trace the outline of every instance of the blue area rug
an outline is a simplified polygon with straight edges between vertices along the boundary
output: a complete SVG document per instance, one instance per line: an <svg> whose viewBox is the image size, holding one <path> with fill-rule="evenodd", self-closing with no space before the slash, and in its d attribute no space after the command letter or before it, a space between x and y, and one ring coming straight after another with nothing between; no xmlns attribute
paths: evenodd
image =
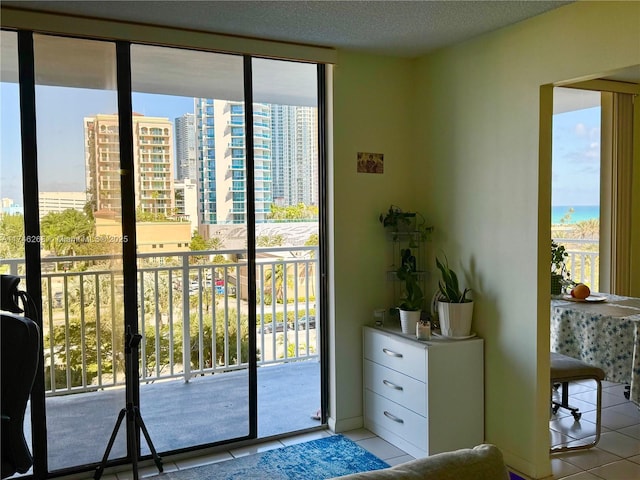
<svg viewBox="0 0 640 480"><path fill-rule="evenodd" d="M225 480L230 479L245 480L249 479L262 480L321 480L347 474L386 468L387 464L352 441L340 435L333 435L329 437L259 453L217 463L163 474L161 478L169 480Z"/></svg>

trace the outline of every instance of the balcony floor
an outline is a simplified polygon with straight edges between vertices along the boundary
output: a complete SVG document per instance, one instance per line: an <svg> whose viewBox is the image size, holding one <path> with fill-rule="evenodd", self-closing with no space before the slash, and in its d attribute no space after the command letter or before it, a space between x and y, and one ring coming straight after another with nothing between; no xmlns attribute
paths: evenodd
<svg viewBox="0 0 640 480"><path fill-rule="evenodd" d="M248 435L248 376L245 370L192 378L188 384L179 379L141 386L140 412L155 448L160 453L198 445L202 445ZM118 413L126 404L124 389L115 389L47 398L47 417L49 468L53 470L100 462L117 419ZM258 437L263 438L320 426L320 421L310 418L320 405L320 365L317 359L258 368ZM121 425L109 459L125 456L125 425ZM149 454L150 450L142 437L142 454Z"/></svg>

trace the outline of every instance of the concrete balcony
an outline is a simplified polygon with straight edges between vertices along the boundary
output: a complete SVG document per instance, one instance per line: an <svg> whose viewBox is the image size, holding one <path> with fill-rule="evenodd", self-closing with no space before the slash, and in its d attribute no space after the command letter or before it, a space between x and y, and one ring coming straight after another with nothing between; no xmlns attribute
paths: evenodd
<svg viewBox="0 0 640 480"><path fill-rule="evenodd" d="M249 422L249 315L246 250L138 254L138 328L141 335L139 376L141 413L157 450L164 453L222 442L247 435ZM99 463L119 412L125 406L123 284L121 260L107 256L45 257L42 261L42 298L49 469L58 470ZM318 285L318 247L258 249L256 325L251 329L257 345L258 434L261 439L321 425L310 417L320 406L319 318L314 304ZM24 260L0 260L2 272L20 275L24 270ZM124 425L109 458L125 456ZM142 439L142 454L150 453Z"/></svg>

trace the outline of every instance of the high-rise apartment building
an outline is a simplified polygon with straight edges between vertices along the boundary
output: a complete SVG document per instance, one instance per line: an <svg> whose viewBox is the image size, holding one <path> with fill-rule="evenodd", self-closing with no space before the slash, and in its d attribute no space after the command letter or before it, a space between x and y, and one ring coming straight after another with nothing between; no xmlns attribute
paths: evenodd
<svg viewBox="0 0 640 480"><path fill-rule="evenodd" d="M180 180L189 179L195 182L197 169L196 165L197 153L197 148L195 122L195 115L192 113L186 113L175 119L176 160L176 180Z"/></svg>
<svg viewBox="0 0 640 480"><path fill-rule="evenodd" d="M318 205L318 165L317 108L311 107L280 105L271 105L273 182L273 202L281 206L303 203L307 205Z"/></svg>
<svg viewBox="0 0 640 480"><path fill-rule="evenodd" d="M197 190L195 182L188 178L174 183L175 192L176 218L185 221L189 221L191 225L191 232L198 229L197 200Z"/></svg>
<svg viewBox="0 0 640 480"><path fill-rule="evenodd" d="M173 128L169 119L160 117L149 117L134 113L133 121L134 172L136 210L146 213L170 217L174 215L173 159ZM121 209L120 162L118 118L116 114L98 114L84 119L85 154L87 167L87 188L95 210L114 211L118 216Z"/></svg>
<svg viewBox="0 0 640 480"><path fill-rule="evenodd" d="M197 153L198 216L200 226L223 224L246 224L246 157L244 103L213 99L195 98ZM271 107L266 104L253 104L253 134L255 166L256 222L265 222L272 200L271 183Z"/></svg>

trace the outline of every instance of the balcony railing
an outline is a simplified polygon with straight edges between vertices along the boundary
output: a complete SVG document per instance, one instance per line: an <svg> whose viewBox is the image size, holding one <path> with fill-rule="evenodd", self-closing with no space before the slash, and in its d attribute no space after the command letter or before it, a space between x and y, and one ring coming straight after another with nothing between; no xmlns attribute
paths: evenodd
<svg viewBox="0 0 640 480"><path fill-rule="evenodd" d="M246 250L217 250L215 251L138 254L137 300L139 332L142 336L140 352L140 381L148 383L171 378L182 378L187 382L192 376L247 368L249 360L248 296ZM124 309L122 263L119 258L101 256L43 257L42 262L42 305L46 388L48 396L91 391L124 385ZM263 365L311 359L318 356L319 347L316 326L315 300L318 283L318 247L257 248L256 280L257 286L256 330L258 365ZM23 277L24 259L0 260L0 271Z"/></svg>
<svg viewBox="0 0 640 480"><path fill-rule="evenodd" d="M593 291L599 291L599 275L600 271L599 264L599 239L594 239L553 238L557 243L565 246L568 256L565 263L570 274L571 280L580 283L584 283L590 286Z"/></svg>

